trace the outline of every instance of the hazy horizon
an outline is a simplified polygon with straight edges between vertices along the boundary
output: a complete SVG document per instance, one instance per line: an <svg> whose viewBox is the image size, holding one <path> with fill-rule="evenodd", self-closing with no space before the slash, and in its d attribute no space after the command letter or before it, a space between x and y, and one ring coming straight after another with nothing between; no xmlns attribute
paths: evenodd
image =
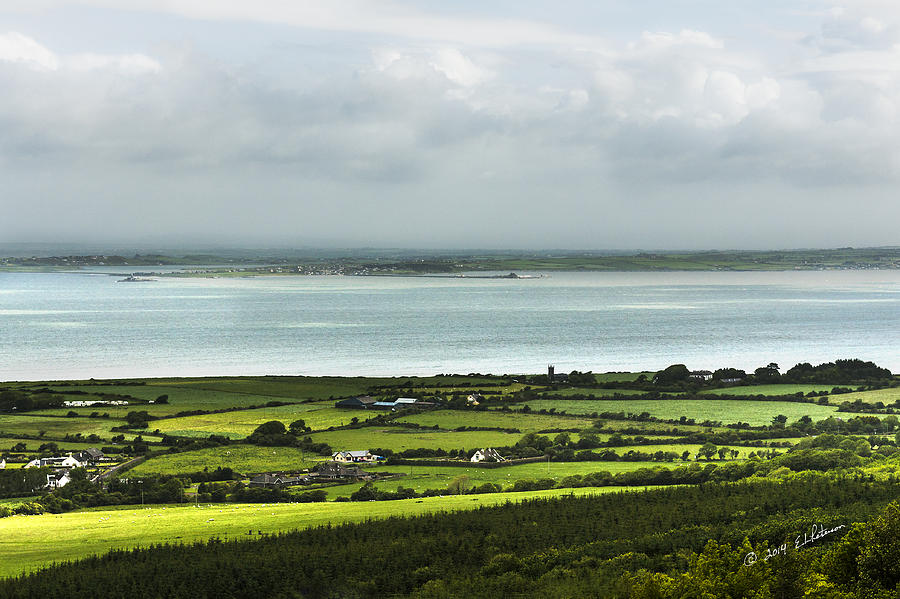
<svg viewBox="0 0 900 599"><path fill-rule="evenodd" d="M563 248L467 247L427 247L327 245L315 246L228 246L219 244L169 245L123 245L112 243L79 243L22 242L18 243L0 243L0 257L46 257L76 255L116 255L155 254L174 257L195 254L207 254L218 257L260 257L266 254L282 258L319 256L330 257L341 257L357 255L386 256L475 256L485 254L517 256L521 255L578 254L598 256L626 256L640 253L685 254L699 253L825 251L844 249L871 250L896 249L900 246L824 247L715 248L688 249L684 248Z"/></svg>

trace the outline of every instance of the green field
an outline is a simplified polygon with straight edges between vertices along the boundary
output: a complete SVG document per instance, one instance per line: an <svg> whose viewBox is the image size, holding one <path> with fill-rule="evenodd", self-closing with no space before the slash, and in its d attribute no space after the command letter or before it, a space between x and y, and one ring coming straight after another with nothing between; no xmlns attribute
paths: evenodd
<svg viewBox="0 0 900 599"><path fill-rule="evenodd" d="M92 395L63 395L65 400L72 401L101 399L94 393L105 393L127 395L143 400L152 401L162 395L168 395L169 404L136 404L125 406L99 406L83 408L72 408L66 407L40 412L66 414L69 410L87 414L91 412L109 413L111 417L123 417L128 412L134 410L144 410L154 416L169 416L183 411L202 410L210 411L230 408L262 405L275 400L271 397L237 392L214 391L189 387L150 385L127 385L117 386L95 385L85 385L66 387L49 387L57 391L74 390L83 391ZM297 401L292 399L281 399L281 401Z"/></svg>
<svg viewBox="0 0 900 599"><path fill-rule="evenodd" d="M811 403L744 400L688 400L672 399L650 400L636 399L634 400L534 400L525 403L535 410L555 408L559 411L565 411L570 414L589 414L595 412L621 412L637 414L647 412L652 416L667 419L677 419L683 416L694 419L699 422L704 420L717 421L724 423L746 422L754 426L771 424L772 418L777 415L782 414L788 417L788 423L794 422L804 415L808 415L814 420L822 420L836 413L836 406L822 406Z"/></svg>
<svg viewBox="0 0 900 599"><path fill-rule="evenodd" d="M592 395L596 397L612 397L618 394L627 396L634 395L641 395L646 393L645 391L630 389L614 389L584 388L574 387L572 388L565 388L557 390L544 392L549 395L564 397L575 395L583 395L587 396Z"/></svg>
<svg viewBox="0 0 900 599"><path fill-rule="evenodd" d="M124 422L111 419L89 418L46 417L29 413L31 414L14 415L4 414L0 415L0 432L11 435L23 434L39 436L43 430L48 438L63 437L67 434L81 433L86 436L95 433L106 440L118 433L111 433L109 428L124 424Z"/></svg>
<svg viewBox="0 0 900 599"><path fill-rule="evenodd" d="M645 436L660 435L670 430L677 430L679 435L691 432L722 432L731 430L723 426L721 427L710 427L698 425L691 425L673 424L653 422L642 422L626 420L618 420L598 419L605 429L621 430L635 428L640 428Z"/></svg>
<svg viewBox="0 0 900 599"><path fill-rule="evenodd" d="M450 430L463 426L470 427L482 427L515 428L525 433L551 429L584 429L592 426L593 420L584 418L492 411L435 410L398 418L396 422L410 422L426 426L438 425L440 429Z"/></svg>
<svg viewBox="0 0 900 599"><path fill-rule="evenodd" d="M212 471L219 467L229 467L238 472L246 474L251 473L300 470L311 467L317 462L325 458L295 448L283 447L263 447L239 444L226 446L155 456L129 470L132 474L172 474L200 472L206 469Z"/></svg>
<svg viewBox="0 0 900 599"><path fill-rule="evenodd" d="M769 384L765 385L739 386L705 390L701 391L702 394L731 395L763 395L768 396L791 395L795 394L799 392L805 395L810 392L830 391L835 385L781 384Z"/></svg>
<svg viewBox="0 0 900 599"><path fill-rule="evenodd" d="M321 430L350 423L351 419L355 417L362 422L385 412L370 410L348 410L334 408L332 401L326 401L221 413L165 419L150 422L148 429L158 429L163 433L185 436L208 436L212 434L226 435L236 439L248 436L261 424L274 420L283 422L286 426L298 419L303 419L308 426L315 430Z"/></svg>
<svg viewBox="0 0 900 599"><path fill-rule="evenodd" d="M445 386L428 386L414 385L404 388L386 388L378 389L379 394L392 397L397 396L410 391L416 394L425 396L437 394L447 395L454 394L468 394L478 392L488 395L507 395L524 389L526 385L522 383L512 383L508 385L493 384L487 385L479 385L474 383L469 385Z"/></svg>
<svg viewBox="0 0 900 599"><path fill-rule="evenodd" d="M27 497L5 498L0 499L0 506L10 507L14 507L23 503L30 502L38 498L37 496Z"/></svg>
<svg viewBox="0 0 900 599"><path fill-rule="evenodd" d="M21 442L26 444L26 453L37 453L40 445L51 441L30 439L0 437L0 454L10 450L12 446ZM96 443L85 443L66 441L53 441L62 451L78 451L93 447L98 447Z"/></svg>
<svg viewBox="0 0 900 599"><path fill-rule="evenodd" d="M149 386L175 386L185 389L195 389L227 393L241 393L259 396L265 396L267 400L280 399L299 401L310 399L319 400L363 394L374 385L390 384L395 379L385 378L341 377L306 377L273 376L269 377L225 377L164 379L148 380Z"/></svg>
<svg viewBox="0 0 900 599"><path fill-rule="evenodd" d="M622 472L629 472L643 468L670 468L691 464L687 462L550 462L536 462L500 468L485 468L454 466L373 466L366 469L370 471L397 473L405 475L398 479L373 483L377 488L393 492L399 486L415 489L419 493L429 489L444 489L454 479L460 476L468 476L473 487L488 482L506 487L521 479L541 479L550 478L559 481L567 476L606 471L615 474ZM361 487L363 483L350 484L328 487L329 499L340 496L348 496Z"/></svg>
<svg viewBox="0 0 900 599"><path fill-rule="evenodd" d="M17 516L0 519L0 576L11 576L37 569L56 561L82 558L114 549L148 545L154 543L183 543L218 537L224 539L242 539L257 538L258 532L272 533L328 524L363 521L369 519L476 508L480 506L501 504L526 498L605 493L627 490L619 487L567 489L519 493L505 493L470 496L452 496L381 502L282 504L232 504L157 506L149 508L103 509L42 516Z"/></svg>
<svg viewBox="0 0 900 599"><path fill-rule="evenodd" d="M480 448L514 445L521 438L523 434L492 431L479 431L447 432L428 430L405 429L398 427L387 427L371 426L358 429L347 429L311 434L311 438L317 442L327 442L336 451L381 448L398 452L408 449L428 448L433 449L464 449L472 450Z"/></svg>
<svg viewBox="0 0 900 599"><path fill-rule="evenodd" d="M870 403L881 402L887 405L891 405L896 401L900 401L900 387L881 389L868 391L834 395L829 396L829 401L833 404L838 405L846 401L853 402L857 400Z"/></svg>
<svg viewBox="0 0 900 599"><path fill-rule="evenodd" d="M642 372L612 372L596 374L594 376L596 380L599 384L610 382L628 382L635 381L641 374L648 378L652 378L656 372L644 371Z"/></svg>
<svg viewBox="0 0 900 599"><path fill-rule="evenodd" d="M460 374L452 374L444 376L404 377L378 378L367 378L373 387L392 388L441 387L457 387L464 386L468 389L477 389L480 384L486 387L495 387L504 385L504 379L490 378L486 376L471 376Z"/></svg>

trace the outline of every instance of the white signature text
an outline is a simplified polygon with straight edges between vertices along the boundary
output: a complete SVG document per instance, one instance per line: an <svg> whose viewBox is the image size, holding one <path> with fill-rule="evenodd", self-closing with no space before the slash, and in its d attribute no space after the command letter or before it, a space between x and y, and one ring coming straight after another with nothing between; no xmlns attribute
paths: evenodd
<svg viewBox="0 0 900 599"><path fill-rule="evenodd" d="M826 528L820 525L813 524L809 533L803 533L797 536L794 541L794 550L798 550L826 536L845 528L846 525L841 525L831 528ZM765 561L777 556L786 554L789 548L789 544L785 543L782 545L767 549L765 555L761 557L754 552L747 553L743 561L744 566L751 566L761 559Z"/></svg>

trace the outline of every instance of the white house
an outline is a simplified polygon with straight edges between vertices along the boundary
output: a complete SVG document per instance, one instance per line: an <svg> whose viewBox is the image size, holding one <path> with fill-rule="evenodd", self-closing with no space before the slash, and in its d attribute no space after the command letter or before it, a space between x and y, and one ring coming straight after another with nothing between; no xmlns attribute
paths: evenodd
<svg viewBox="0 0 900 599"><path fill-rule="evenodd" d="M73 457L71 456L66 456L60 457L37 458L27 463L23 468L40 467L67 468L75 468L82 467L83 464Z"/></svg>
<svg viewBox="0 0 900 599"><path fill-rule="evenodd" d="M5 459L0 459L0 469L5 469L6 465Z"/></svg>
<svg viewBox="0 0 900 599"><path fill-rule="evenodd" d="M332 456L332 460L339 462L374 462L380 457L373 454L367 450L360 451L343 451L335 452Z"/></svg>
<svg viewBox="0 0 900 599"><path fill-rule="evenodd" d="M482 449L475 452L470 459L470 462L475 463L487 460L492 461L501 462L506 461L495 449L491 448Z"/></svg>
<svg viewBox="0 0 900 599"><path fill-rule="evenodd" d="M59 488L63 487L71 481L68 472L62 472L48 475L48 481L47 488L52 489Z"/></svg>

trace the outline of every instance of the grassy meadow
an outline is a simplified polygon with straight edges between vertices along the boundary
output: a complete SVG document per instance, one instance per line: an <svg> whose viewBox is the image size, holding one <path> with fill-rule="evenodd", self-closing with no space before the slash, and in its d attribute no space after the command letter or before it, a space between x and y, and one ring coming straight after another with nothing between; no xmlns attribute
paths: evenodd
<svg viewBox="0 0 900 599"><path fill-rule="evenodd" d="M362 421L372 418L384 412L369 410L345 410L334 408L332 401L325 401L220 413L164 419L151 422L149 429L158 429L163 433L181 436L208 436L212 434L228 436L232 438L243 438L251 434L261 424L274 420L283 422L286 426L301 418L312 430L322 430L349 424L354 417Z"/></svg>
<svg viewBox="0 0 900 599"><path fill-rule="evenodd" d="M115 549L149 545L155 543L186 543L215 537L234 540L258 538L259 532L269 534L314 526L435 512L461 510L518 501L524 498L607 493L634 490L616 487L561 489L522 493L503 493L473 496L450 496L382 502L279 504L244 504L158 505L142 508L100 509L41 516L17 516L0 519L0 577L12 576L37 569L54 562L81 558Z"/></svg>
<svg viewBox="0 0 900 599"><path fill-rule="evenodd" d="M613 397L617 395L629 396L630 395L643 395L645 391L630 389L615 389L593 388L572 387L553 390L544 392L549 396L567 397L575 395L592 395L596 397Z"/></svg>
<svg viewBox="0 0 900 599"><path fill-rule="evenodd" d="M814 420L824 419L836 413L836 406L824 406L813 403L773 401L735 400L666 399L652 400L641 399L627 400L612 399L608 400L579 400L557 401L545 399L525 402L532 410L550 409L554 408L558 411L564 411L569 414L586 414L608 412L621 412L637 414L646 412L655 417L666 419L677 419L683 416L698 422L706 420L728 423L746 422L753 426L770 425L773 417L782 414L788 417L788 423L794 422L804 415L808 415Z"/></svg>
<svg viewBox="0 0 900 599"><path fill-rule="evenodd" d="M11 450L12 446L16 445L19 443L25 443L27 452L36 453L42 444L50 442L46 440L42 440L19 438L12 438L0 437L0 453ZM63 451L79 451L87 449L91 447L96 447L96 443L65 441L52 441Z"/></svg>
<svg viewBox="0 0 900 599"><path fill-rule="evenodd" d="M42 432L48 439L61 438L68 434L75 434L80 433L85 436L94 434L107 439L116 434L111 432L111 428L125 423L117 420L98 418L74 418L41 416L35 413L13 415L9 414L0 414L0 433L11 435L23 434L33 436L41 436Z"/></svg>
<svg viewBox="0 0 900 599"><path fill-rule="evenodd" d="M153 416L170 416L184 411L201 410L215 410L265 405L274 399L268 396L234 392L213 391L186 387L150 385L111 386L87 385L72 387L50 387L58 391L72 390L83 391L92 395L64 395L65 400L98 400L102 397L94 394L109 393L119 395L129 395L140 400L152 402L162 395L168 395L168 404L136 404L121 406L66 407L46 411L49 415L54 413L64 415L70 411L86 414L93 412L108 413L114 418L123 418L127 412L134 410L145 410ZM281 401L295 401L290 398Z"/></svg>
<svg viewBox="0 0 900 599"><path fill-rule="evenodd" d="M644 371L642 372L613 372L593 374L596 381L601 384L611 382L631 382L637 380L642 374L645 378L652 379L655 373L648 371Z"/></svg>
<svg viewBox="0 0 900 599"><path fill-rule="evenodd" d="M767 384L763 385L743 386L728 387L716 389L701 390L701 394L730 395L759 395L770 396L793 395L797 393L802 393L805 395L812 392L830 391L835 385L780 384Z"/></svg>
<svg viewBox="0 0 900 599"><path fill-rule="evenodd" d="M518 429L523 433L535 432L556 429L581 429L588 428L593 424L593 420L587 418L549 415L515 413L511 412L487 411L434 410L406 416L399 417L396 422L408 422L426 426L437 426L441 429L452 430L461 427L492 427L510 429Z"/></svg>
<svg viewBox="0 0 900 599"><path fill-rule="evenodd" d="M327 442L336 450L357 450L378 448L389 449L395 452L418 448L439 449L468 449L473 450L482 448L514 445L523 435L519 433L510 433L495 431L465 431L457 432L372 426L356 429L344 429L319 433L315 433L309 436L316 442Z"/></svg>
<svg viewBox="0 0 900 599"><path fill-rule="evenodd" d="M467 477L470 486L474 487L486 483L497 484L504 488L522 479L536 480L543 479L552 479L558 483L570 475L580 475L605 471L614 475L621 472L629 472L645 468L669 468L687 464L682 462L663 463L657 462L580 462L550 463L549 469L546 462L540 462L493 469L472 467L468 468L451 466L379 466L368 469L373 471L393 473L403 476L394 479L378 481L372 484L378 489L384 491L395 491L400 487L414 489L418 494L428 490L439 490L446 489L450 483L459 477ZM352 483L325 487L329 501L339 497L348 497L364 485L361 481Z"/></svg>
<svg viewBox="0 0 900 599"><path fill-rule="evenodd" d="M891 405L896 401L900 401L900 387L889 388L835 395L829 397L830 402L838 405L846 401L852 402L859 400L870 403L881 402L887 405Z"/></svg>
<svg viewBox="0 0 900 599"><path fill-rule="evenodd" d="M263 447L239 444L218 447L178 453L165 454L153 457L131 469L130 472L137 475L154 474L176 474L200 472L206 469L212 471L219 467L230 467L237 472L248 473L301 470L313 466L324 458L292 447Z"/></svg>
<svg viewBox="0 0 900 599"><path fill-rule="evenodd" d="M269 376L265 377L222 377L175 379L157 379L148 381L150 386L176 386L183 389L205 390L221 393L238 393L266 397L266 401L277 400L299 401L308 400L319 400L365 394L372 385L389 383L392 379L382 379L359 377L308 377Z"/></svg>

